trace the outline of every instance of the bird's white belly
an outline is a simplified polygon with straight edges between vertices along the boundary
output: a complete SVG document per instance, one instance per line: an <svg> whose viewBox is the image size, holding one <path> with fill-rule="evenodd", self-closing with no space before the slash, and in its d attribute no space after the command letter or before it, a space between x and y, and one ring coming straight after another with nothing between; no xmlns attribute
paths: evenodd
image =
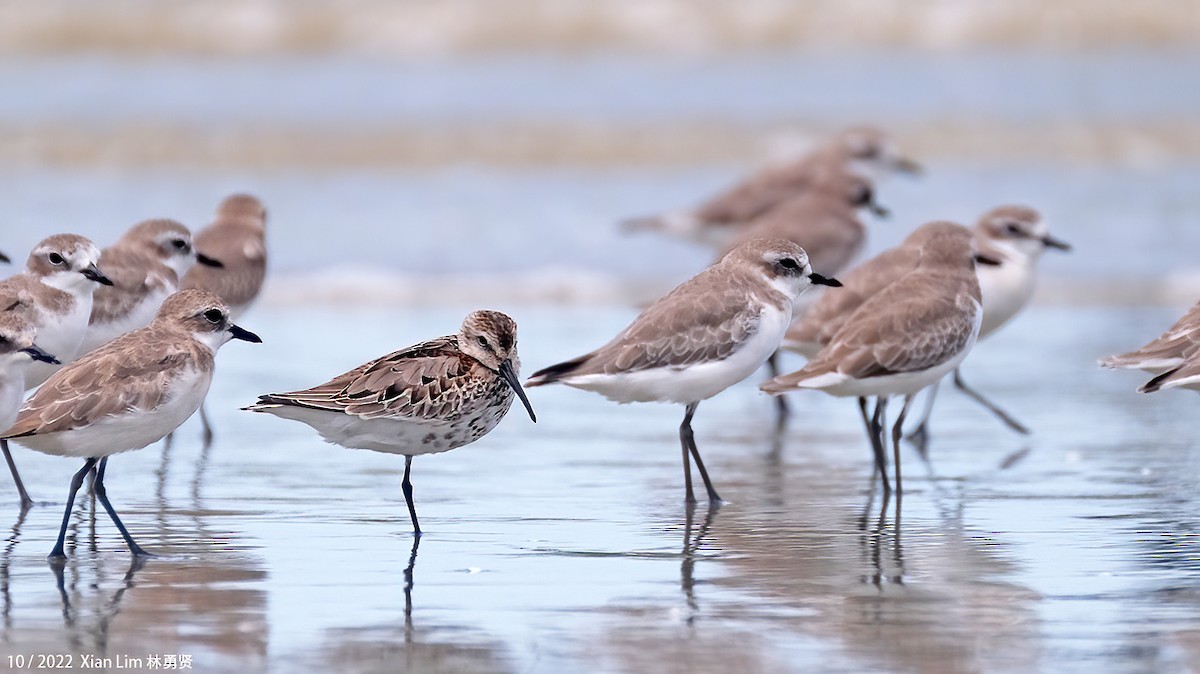
<svg viewBox="0 0 1200 674"><path fill-rule="evenodd" d="M1000 328L1024 308L1033 294L1036 278L1036 271L1032 266L1006 260L999 266L980 265L976 268L981 290L984 310L980 333L980 339L985 338Z"/></svg>
<svg viewBox="0 0 1200 674"><path fill-rule="evenodd" d="M665 402L688 403L704 400L749 377L778 349L784 333L790 323L791 307L781 310L768 305L760 315L756 333L739 349L723 360L691 365L679 368L663 367L629 373L585 375L561 380L569 386L599 393L619 403L640 402Z"/></svg>
<svg viewBox="0 0 1200 674"><path fill-rule="evenodd" d="M101 457L125 451L143 448L161 439L177 428L197 410L207 394L211 380L211 372L190 370L181 374L171 385L171 389L158 406L151 410L130 411L118 416L111 416L72 430L15 438L11 441L41 452L53 455L75 457Z"/></svg>
<svg viewBox="0 0 1200 674"><path fill-rule="evenodd" d="M92 305L91 294L87 293L82 297L77 297L73 307L68 312L61 314L53 314L41 311L36 340L38 347L57 358L61 364L57 365L38 361L31 364L26 371L25 386L27 390L40 385L65 364L75 359L79 354L79 348L88 326Z"/></svg>
<svg viewBox="0 0 1200 674"><path fill-rule="evenodd" d="M386 453L414 456L448 451L473 442L492 430L509 409L513 396L509 396L506 404L491 405L453 420L421 420L380 417L368 419L345 413L287 405L268 407L261 410L282 418L300 421L315 429L326 442L350 448L365 449Z"/></svg>

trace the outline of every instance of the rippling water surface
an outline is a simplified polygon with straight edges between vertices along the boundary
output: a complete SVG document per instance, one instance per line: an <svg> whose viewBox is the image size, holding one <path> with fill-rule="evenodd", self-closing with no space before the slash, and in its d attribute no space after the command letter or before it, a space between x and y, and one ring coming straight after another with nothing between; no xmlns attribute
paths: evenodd
<svg viewBox="0 0 1200 674"><path fill-rule="evenodd" d="M188 654L199 671L269 668L275 671L938 671L1185 671L1200 664L1200 543L1195 536L1200 453L1189 439L1194 401L1190 394L1136 395L1137 375L1097 370L1093 358L1132 343L1171 321L1172 310L1038 308L978 350L966 367L969 378L1036 430L1032 438L1015 437L959 394L943 392L927 464L906 449L904 502L884 505L869 491L869 453L853 404L815 394L793 396L795 415L781 442L773 442L771 404L749 381L700 406L697 439L727 504L717 509L683 505L677 432L681 408L654 405L616 406L588 393L548 387L531 391L539 424L516 412L476 445L414 461L415 494L427 533L415 547L400 491L401 458L325 445L307 427L236 410L260 392L311 384L392 348L455 329L463 310L259 310L242 321L265 337L263 346L233 343L223 349L210 403L219 436L208 452L201 449L195 423L186 424L168 453L158 446L111 459L109 494L140 543L161 555L135 570L111 523L84 498L70 518L69 560L60 580L43 558L52 545L73 462L16 450L31 493L44 502L21 518L11 490L0 503L12 527L0 555L4 654ZM502 307L518 318L526 371L589 348L630 319L630 310Z"/></svg>

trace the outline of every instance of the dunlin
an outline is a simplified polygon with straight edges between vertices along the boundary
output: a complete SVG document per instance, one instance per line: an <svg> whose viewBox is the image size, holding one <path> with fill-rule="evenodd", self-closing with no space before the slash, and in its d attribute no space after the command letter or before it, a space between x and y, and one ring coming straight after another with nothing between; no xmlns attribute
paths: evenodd
<svg viewBox="0 0 1200 674"><path fill-rule="evenodd" d="M85 458L84 466L73 476L59 536L50 558L64 558L64 540L75 495L88 471L98 468L93 490L136 558L146 554L130 535L110 503L103 483L109 455L145 447L165 437L198 409L211 384L216 350L232 338L259 343L259 337L231 323L227 306L218 296L202 290L185 290L168 297L149 326L129 332L87 354L56 372L22 407L14 424L1 437L47 454Z"/></svg>
<svg viewBox="0 0 1200 674"><path fill-rule="evenodd" d="M166 298L178 290L181 277L197 263L219 268L222 263L195 250L190 231L180 223L167 219L154 219L141 222L130 229L113 245L102 250L99 264L113 284L95 291L88 330L81 344L80 353L86 353L122 334L149 324Z"/></svg>
<svg viewBox="0 0 1200 674"><path fill-rule="evenodd" d="M52 363L58 362L53 356L40 349L34 342L35 324L30 311L9 306L0 310L0 430L9 428L15 420L25 394L25 373L31 363L37 361ZM13 460L6 441L0 440L1 447L19 493L23 510L32 504Z"/></svg>
<svg viewBox="0 0 1200 674"><path fill-rule="evenodd" d="M7 307L18 301L23 293L31 298L35 309L36 334L39 346L65 364L76 357L87 330L93 302L93 292L98 284L113 285L97 266L101 252L91 241L79 235L60 234L46 238L37 245L30 255L24 272L0 282L0 306ZM60 366L37 361L26 372L26 387L32 388L41 384Z"/></svg>
<svg viewBox="0 0 1200 674"><path fill-rule="evenodd" d="M316 429L326 441L337 445L406 456L402 489L416 536L421 534L410 475L413 456L449 451L476 441L492 430L509 410L515 395L520 398L533 422L536 416L520 385L515 322L502 312L476 311L467 316L457 334L430 340L375 359L314 388L260 396L258 402L243 409L300 421Z"/></svg>
<svg viewBox="0 0 1200 674"><path fill-rule="evenodd" d="M685 404L686 410L680 431L687 502L695 502L688 456L694 457L711 502L721 501L704 466L690 426L698 404L743 380L757 370L777 348L791 318L792 307L798 296L814 284L838 286L838 282L813 272L804 249L792 242L778 239L756 239L743 243L705 270L648 307L619 335L593 352L535 372L526 386L560 383L601 394L615 402L669 402Z"/></svg>
<svg viewBox="0 0 1200 674"><path fill-rule="evenodd" d="M870 175L895 172L917 173L921 170L916 163L901 156L883 132L872 127L856 127L847 130L794 161L764 168L691 210L627 220L623 225L630 230L644 229L664 231L677 236L712 244L714 240L722 241L735 229L766 213L782 202L810 189L822 173L837 171Z"/></svg>
<svg viewBox="0 0 1200 674"><path fill-rule="evenodd" d="M1007 205L992 209L983 215L973 229L978 260L977 273L981 289L984 312L978 339L983 340L1005 325L1028 304L1036 285L1038 261L1047 249L1070 251L1070 245L1051 235L1045 221L1037 211L1027 206ZM959 368L954 371L952 380L956 387L987 409L1018 433L1028 434L1029 430L997 405L966 384ZM909 437L922 446L928 437L928 423L937 391L937 384L929 392L921 419Z"/></svg>
<svg viewBox="0 0 1200 674"><path fill-rule="evenodd" d="M874 420L869 423L876 465L887 491L884 421L886 401L890 396L903 396L903 406L892 430L897 492L902 489L899 444L902 426L915 393L939 380L962 362L976 341L982 319L981 293L976 275L972 237L968 229L950 222L934 222L922 226L924 243L916 267L870 297L851 314L829 342L802 370L767 381L760 388L775 395L801 389L817 389L838 397L858 397L866 421L865 398L873 396L879 400Z"/></svg>
<svg viewBox="0 0 1200 674"><path fill-rule="evenodd" d="M234 320L241 316L258 297L266 275L267 253L265 234L267 211L259 199L248 194L234 194L224 199L218 206L212 223L195 234L196 247L223 263L221 267L195 265L184 277L180 287L205 289L218 294L229 306ZM202 404L200 412L205 444L212 441L212 429Z"/></svg>

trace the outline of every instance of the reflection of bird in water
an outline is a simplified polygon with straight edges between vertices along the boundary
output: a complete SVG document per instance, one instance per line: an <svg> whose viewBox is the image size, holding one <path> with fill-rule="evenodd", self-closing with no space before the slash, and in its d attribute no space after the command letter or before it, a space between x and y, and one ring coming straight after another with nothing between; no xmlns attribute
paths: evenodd
<svg viewBox="0 0 1200 674"><path fill-rule="evenodd" d="M103 654L108 652L109 629L112 621L120 611L121 601L128 590L134 586L134 577L144 566L146 558L134 555L119 588L105 601L94 625L86 629L94 641L90 647L78 648L78 652L89 652ZM54 575L58 591L61 599L64 624L72 634L72 640L81 646L82 642L78 628L80 623L70 596L78 591L79 583L72 582L69 593L65 580L65 564L50 563L50 567ZM82 585L87 589L96 589L98 595L100 591L98 583L89 582Z"/></svg>
<svg viewBox="0 0 1200 674"><path fill-rule="evenodd" d="M689 625L693 624L699 611L699 607L695 595L695 584L694 571L696 560L696 554L713 523L716 515L720 508L719 502L710 505L707 509L705 519L693 539L692 532L695 512L697 504L693 502L685 505L685 526L682 553L681 572L681 586L690 612L686 620Z"/></svg>
<svg viewBox="0 0 1200 674"><path fill-rule="evenodd" d="M412 592L414 585L414 570L421 536L414 536L408 564L403 573L404 581L405 611L405 644L412 644L413 631L412 614L413 610L412 603Z"/></svg>
<svg viewBox="0 0 1200 674"><path fill-rule="evenodd" d="M24 508L20 510L17 520L13 526L7 539L2 553L0 553L0 597L2 597L2 606L5 629L12 629L11 615L12 603L10 588L10 575L13 553L20 536L21 528L30 509Z"/></svg>

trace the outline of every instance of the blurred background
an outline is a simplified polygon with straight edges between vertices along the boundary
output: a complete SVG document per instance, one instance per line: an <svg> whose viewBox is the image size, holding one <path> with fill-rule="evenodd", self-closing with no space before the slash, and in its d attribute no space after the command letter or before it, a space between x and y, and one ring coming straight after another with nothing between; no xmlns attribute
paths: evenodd
<svg viewBox="0 0 1200 674"><path fill-rule="evenodd" d="M1200 671L1200 447L1194 441L1194 395L1135 395L1141 375L1098 370L1096 357L1135 348L1166 328L1200 293L1200 3L1195 0L290 0L0 0L0 249L19 262L45 234L71 230L107 245L140 219L170 216L198 230L228 193L250 190L267 204L271 272L263 299L241 322L265 337L262 347L234 343L222 351L208 407L218 436L210 455L193 421L181 428L171 453L152 448L114 459L109 491L137 538L162 556L135 573L107 520L76 510L66 577L53 578L44 560L60 521L59 505L36 507L15 521L0 551L0 653L192 653L199 671L896 671ZM703 405L695 430L727 505L704 514L681 505L676 406L615 406L597 396L552 388L533 390L537 427L517 411L477 445L419 462L413 473L426 531L418 557L404 513L398 457L324 446L309 428L237 411L261 392L312 385L389 350L452 331L469 308L500 308L519 320L525 372L590 350L630 321L634 308L712 261L712 250L659 235L621 233L619 219L689 207L763 164L789 157L854 124L878 125L927 170L922 179L891 178L875 191L893 218L868 221L868 256L933 218L971 223L988 208L1013 201L1036 207L1075 252L1044 257L1035 305L970 357L967 377L1035 430L1030 438L1012 435L962 395L942 393L930 464L905 458L904 527L868 496L868 453L854 405L821 395L797 396L784 448L770 446L774 410L751 378ZM62 498L70 464L21 449L17 460L35 499ZM0 477L0 523L18 508Z"/></svg>
<svg viewBox="0 0 1200 674"><path fill-rule="evenodd" d="M1200 220L1200 88L1196 83L1200 5L1191 1L1023 0L611 0L444 0L437 2L244 0L197 3L148 0L3 0L0 5L0 249L19 259L44 232L71 230L108 244L136 220L173 216L194 229L207 223L218 200L234 190L252 190L269 205L273 276L265 302L477 303L514 301L626 301L654 295L712 259L709 250L651 235L623 236L614 224L624 217L687 207L766 162L802 151L832 132L857 123L877 124L930 170L923 181L892 180L877 191L896 217L871 227L870 250L879 250L929 218L952 218L969 224L988 207L1012 200L1037 206L1079 253L1046 261L1040 301L1190 301L1200 288L1193 275Z"/></svg>

